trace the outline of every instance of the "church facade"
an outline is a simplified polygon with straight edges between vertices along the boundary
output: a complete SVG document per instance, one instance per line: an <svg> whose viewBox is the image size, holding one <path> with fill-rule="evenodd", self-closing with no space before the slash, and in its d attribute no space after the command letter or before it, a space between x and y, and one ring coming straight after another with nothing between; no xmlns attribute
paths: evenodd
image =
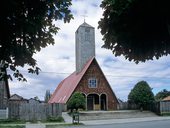
<svg viewBox="0 0 170 128"><path fill-rule="evenodd" d="M79 26L75 34L76 36L76 71L62 81L61 82L57 87L49 101L49 103L62 103L67 104L68 101L71 96L74 92L81 92L84 96L86 100L86 110L115 110L117 109L118 101L115 94L114 93L106 78L99 65L95 57L95 31L94 27L91 26L85 22L83 24Z"/></svg>

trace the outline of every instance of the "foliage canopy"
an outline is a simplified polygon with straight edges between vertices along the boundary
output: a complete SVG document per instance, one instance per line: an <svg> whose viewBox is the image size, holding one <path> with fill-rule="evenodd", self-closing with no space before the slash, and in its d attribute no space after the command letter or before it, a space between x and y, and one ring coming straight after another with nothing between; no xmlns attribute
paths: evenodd
<svg viewBox="0 0 170 128"><path fill-rule="evenodd" d="M30 68L28 69L30 73L34 73L38 74L39 68L35 66L37 65L36 62L32 55L39 51L43 48L49 45L53 45L54 43L53 35L57 33L59 29L53 21L63 20L65 23L70 21L73 17L70 11L69 7L71 4L71 0L32 0L34 1L28 0L2 0L0 6L0 16L1 14L0 21L0 60L4 60L6 64L8 64L10 69L14 72L14 76L22 81L23 75L15 68L19 66L23 67L27 64Z"/></svg>
<svg viewBox="0 0 170 128"><path fill-rule="evenodd" d="M114 55L117 56L123 55L127 59L130 61L135 61L136 63L140 62L144 62L147 60L151 60L155 58L158 59L162 56L170 54L170 9L169 7L170 1L166 0L162 1L158 0L103 0L101 6L104 11L103 13L103 17L100 19L98 28L100 28L103 36L104 44L102 47L109 49L111 49Z"/></svg>
<svg viewBox="0 0 170 128"><path fill-rule="evenodd" d="M128 96L128 101L132 103L134 103L140 106L141 107L146 108L149 104L154 102L154 95L151 88L150 87L147 82L143 81L141 81L137 83L131 91Z"/></svg>
<svg viewBox="0 0 170 128"><path fill-rule="evenodd" d="M51 97L51 95L50 90L46 90L44 99L45 103L49 103L48 102Z"/></svg>
<svg viewBox="0 0 170 128"><path fill-rule="evenodd" d="M67 108L71 110L71 111L75 109L76 111L80 108L83 109L85 109L85 101L86 103L85 98L86 97L82 96L84 95L79 92L76 92L74 93L73 94L69 100L67 104Z"/></svg>
<svg viewBox="0 0 170 128"><path fill-rule="evenodd" d="M169 91L165 89L161 90L163 91L158 92L155 96L155 100L159 101L163 99L168 96L170 96L170 91Z"/></svg>

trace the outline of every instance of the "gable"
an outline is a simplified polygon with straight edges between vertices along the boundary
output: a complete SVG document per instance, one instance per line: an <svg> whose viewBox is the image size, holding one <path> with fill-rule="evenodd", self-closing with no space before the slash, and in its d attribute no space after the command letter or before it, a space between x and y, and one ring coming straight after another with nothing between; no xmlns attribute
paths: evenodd
<svg viewBox="0 0 170 128"><path fill-rule="evenodd" d="M106 78L96 60L94 56L92 59L90 59L84 67L82 71L78 73L74 72L69 76L62 81L57 87L49 101L49 103L67 103L67 102L73 93L77 90L82 92L84 91L83 86L87 85L87 79L91 77L95 77L99 80L98 83L100 85L99 88L95 88L91 90L95 92L97 89L97 93L101 93L106 92L109 90L109 94L113 96L116 101L117 102L118 102L116 97Z"/></svg>
<svg viewBox="0 0 170 128"><path fill-rule="evenodd" d="M84 67L81 72L78 73L74 72L69 76L62 81L61 82L57 87L53 94L48 103L66 103L74 91L81 79L84 74L90 65L94 58L94 57L90 59Z"/></svg>
<svg viewBox="0 0 170 128"><path fill-rule="evenodd" d="M85 73L82 78L75 90L76 91L78 91L83 93L87 95L91 93L95 93L100 95L102 94L106 94L112 96L112 97L118 104L118 101L115 94L114 93L110 85L101 69L96 59L94 59ZM90 78L95 78L97 81L97 87L95 88L90 88L89 86L89 82L88 84Z"/></svg>
<svg viewBox="0 0 170 128"><path fill-rule="evenodd" d="M11 100L22 100L24 98L16 94L14 94L8 99Z"/></svg>

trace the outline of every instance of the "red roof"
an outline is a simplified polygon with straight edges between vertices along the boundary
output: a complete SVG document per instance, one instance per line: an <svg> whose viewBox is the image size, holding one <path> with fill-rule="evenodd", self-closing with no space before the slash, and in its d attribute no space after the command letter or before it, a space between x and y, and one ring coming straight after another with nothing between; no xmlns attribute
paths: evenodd
<svg viewBox="0 0 170 128"><path fill-rule="evenodd" d="M69 76L62 81L58 86L52 96L49 101L49 103L66 103L70 97L80 81L83 76L92 62L95 58L96 57L94 57L90 59L84 67L82 71L78 73L75 72L77 71L74 72Z"/></svg>

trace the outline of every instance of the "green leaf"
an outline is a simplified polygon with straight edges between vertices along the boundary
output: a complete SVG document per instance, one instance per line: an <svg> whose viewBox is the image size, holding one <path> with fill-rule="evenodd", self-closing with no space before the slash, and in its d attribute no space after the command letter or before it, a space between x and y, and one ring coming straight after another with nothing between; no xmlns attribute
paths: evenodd
<svg viewBox="0 0 170 128"><path fill-rule="evenodd" d="M53 35L59 32L59 27L53 22L56 21L61 20L65 23L69 23L71 19L73 19L70 9L71 4L71 0L36 0L32 1L26 0L12 0L10 1L2 0L0 5L1 11L1 16L0 25L0 56L0 60L4 60L7 63L6 68L10 65L10 70L14 71L14 77L23 77L23 76L16 74L20 72L15 67L23 67L28 64L30 70L27 71L30 73L34 73L39 74L39 69L34 69L37 65L36 61L33 57L34 54L49 45L54 45L54 40ZM2 9L5 8L5 11ZM33 70L30 69L33 68Z"/></svg>

